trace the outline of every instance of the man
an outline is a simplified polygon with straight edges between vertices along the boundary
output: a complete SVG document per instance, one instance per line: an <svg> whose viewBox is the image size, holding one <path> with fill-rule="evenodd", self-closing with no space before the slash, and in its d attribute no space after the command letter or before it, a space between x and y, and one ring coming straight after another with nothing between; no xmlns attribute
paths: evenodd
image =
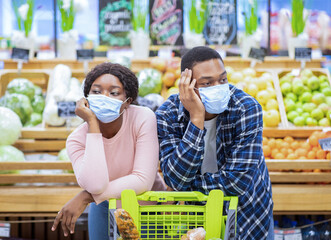
<svg viewBox="0 0 331 240"><path fill-rule="evenodd" d="M273 205L270 179L262 151L262 133L263 129L262 114L262 109L259 103L251 96L229 84L223 62L217 51L207 47L197 47L192 49L184 55L181 61L182 75L179 84L179 95L172 95L156 112L158 124L158 133L160 145L160 165L165 180L169 187L178 191L199 191L207 194L213 189L221 189L225 195L239 197L237 220L237 238L258 240L265 239L273 239L273 220L272 213Z"/></svg>

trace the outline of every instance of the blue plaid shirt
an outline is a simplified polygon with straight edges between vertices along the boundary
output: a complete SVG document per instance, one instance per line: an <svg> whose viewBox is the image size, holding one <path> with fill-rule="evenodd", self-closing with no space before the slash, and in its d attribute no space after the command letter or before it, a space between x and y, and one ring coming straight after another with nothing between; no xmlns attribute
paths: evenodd
<svg viewBox="0 0 331 240"><path fill-rule="evenodd" d="M176 191L199 191L207 195L213 189L221 189L225 195L239 197L237 220L237 238L258 240L266 239L272 215L273 206L271 184L262 149L262 136L263 126L261 106L254 98L230 84L231 97L226 111L218 115L217 122L216 146L218 171L214 173L208 173L201 174L201 168L204 155L204 137L207 129L201 130L190 121L189 114L180 101L178 95L172 95L156 112L158 127L158 133L160 145L160 166L166 183Z"/></svg>

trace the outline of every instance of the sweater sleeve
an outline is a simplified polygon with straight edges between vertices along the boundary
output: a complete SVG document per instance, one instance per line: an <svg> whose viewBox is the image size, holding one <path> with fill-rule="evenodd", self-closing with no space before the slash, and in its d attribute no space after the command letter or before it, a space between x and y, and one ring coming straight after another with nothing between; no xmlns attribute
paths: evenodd
<svg viewBox="0 0 331 240"><path fill-rule="evenodd" d="M121 177L109 182L104 192L100 194L92 194L95 201L98 204L110 198L119 198L123 189L133 189L138 194L151 190L155 180L158 166L158 160L159 148L157 134L156 118L153 112L147 109L144 113L140 114L134 119L132 119L135 123L134 131L136 131L137 139L135 149L134 165L131 174Z"/></svg>
<svg viewBox="0 0 331 240"><path fill-rule="evenodd" d="M108 185L109 180L109 176L106 161L105 155L104 146L101 133L86 133L83 131L76 131L68 137L66 144L67 151L72 164L77 181L80 187L92 194L99 194L105 191ZM86 141L82 143L82 139L85 139L86 134Z"/></svg>

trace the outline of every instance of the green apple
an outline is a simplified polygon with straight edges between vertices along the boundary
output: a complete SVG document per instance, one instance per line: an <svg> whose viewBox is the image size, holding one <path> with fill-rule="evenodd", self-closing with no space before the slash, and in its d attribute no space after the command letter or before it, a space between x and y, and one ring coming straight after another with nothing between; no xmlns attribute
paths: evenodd
<svg viewBox="0 0 331 240"><path fill-rule="evenodd" d="M297 106L296 110L299 115L300 115L304 112L302 108L298 107Z"/></svg>
<svg viewBox="0 0 331 240"><path fill-rule="evenodd" d="M325 115L331 106L329 107L326 103L322 103L317 107L322 110Z"/></svg>
<svg viewBox="0 0 331 240"><path fill-rule="evenodd" d="M271 98L275 98L276 100L276 92L274 88L272 87L267 87L267 89L266 89L269 93Z"/></svg>
<svg viewBox="0 0 331 240"><path fill-rule="evenodd" d="M323 82L321 83L320 84L320 89L322 89L330 87L329 83L327 82Z"/></svg>
<svg viewBox="0 0 331 240"><path fill-rule="evenodd" d="M302 84L303 86L303 83L301 79L302 78L295 77L292 81L292 85L298 84Z"/></svg>
<svg viewBox="0 0 331 240"><path fill-rule="evenodd" d="M278 104L277 100L273 99L270 99L266 104L266 110L270 110L273 109L278 110Z"/></svg>
<svg viewBox="0 0 331 240"><path fill-rule="evenodd" d="M292 91L292 87L291 83L286 82L282 84L281 87L281 91L284 96Z"/></svg>
<svg viewBox="0 0 331 240"><path fill-rule="evenodd" d="M306 120L306 125L311 126L317 126L318 124L317 120L311 117L307 117Z"/></svg>
<svg viewBox="0 0 331 240"><path fill-rule="evenodd" d="M299 116L295 118L293 122L296 126L304 126L305 124L305 118L301 116Z"/></svg>
<svg viewBox="0 0 331 240"><path fill-rule="evenodd" d="M295 83L297 84L292 84L293 92L294 93L299 96L300 95L304 92L304 85L301 83Z"/></svg>
<svg viewBox="0 0 331 240"><path fill-rule="evenodd" d="M242 72L245 76L249 76L254 77L256 76L256 72L255 69L251 68L244 68L246 69L242 70Z"/></svg>
<svg viewBox="0 0 331 240"><path fill-rule="evenodd" d="M319 120L318 125L321 126L326 127L330 126L330 122L327 118L323 118Z"/></svg>
<svg viewBox="0 0 331 240"><path fill-rule="evenodd" d="M329 105L327 106L331 106L331 96L327 96L326 99L326 101L325 102Z"/></svg>
<svg viewBox="0 0 331 240"><path fill-rule="evenodd" d="M289 121L293 122L295 118L299 116L299 114L295 111L289 111L291 112L287 113L287 117Z"/></svg>
<svg viewBox="0 0 331 240"><path fill-rule="evenodd" d="M304 85L304 92L311 92L311 91L308 87Z"/></svg>
<svg viewBox="0 0 331 240"><path fill-rule="evenodd" d="M311 116L310 115L308 112L303 112L301 115L305 120L306 123L306 119Z"/></svg>
<svg viewBox="0 0 331 240"><path fill-rule="evenodd" d="M331 120L331 109L329 109L326 114L326 116L330 122Z"/></svg>
<svg viewBox="0 0 331 240"><path fill-rule="evenodd" d="M261 90L263 91L259 91L256 95L256 98L260 104L266 104L267 102L270 98L269 92L266 90Z"/></svg>
<svg viewBox="0 0 331 240"><path fill-rule="evenodd" d="M312 117L318 121L324 117L324 114L322 110L318 108L316 109L314 109L311 113L311 117Z"/></svg>
<svg viewBox="0 0 331 240"><path fill-rule="evenodd" d="M319 77L319 81L320 83L327 82L328 82L328 79L326 75L320 75Z"/></svg>
<svg viewBox="0 0 331 240"><path fill-rule="evenodd" d="M302 71L301 72L300 76L309 78L313 76L313 72L309 69L305 69Z"/></svg>
<svg viewBox="0 0 331 240"><path fill-rule="evenodd" d="M319 88L320 83L318 78L315 76L313 76L309 78L307 84L307 85L311 90L315 90Z"/></svg>
<svg viewBox="0 0 331 240"><path fill-rule="evenodd" d="M295 110L297 108L295 102L291 99L285 99L284 103L285 105L286 112L289 112Z"/></svg>
<svg viewBox="0 0 331 240"><path fill-rule="evenodd" d="M280 78L280 85L281 85L286 82L289 83L291 83L291 77L287 76L282 76L284 77Z"/></svg>
<svg viewBox="0 0 331 240"><path fill-rule="evenodd" d="M316 104L317 105L321 104L321 103L325 102L326 98L325 100L325 97L323 93L318 93L314 95L313 94L312 101L312 102Z"/></svg>
<svg viewBox="0 0 331 240"><path fill-rule="evenodd" d="M330 87L326 87L322 89L322 94L323 92L324 96L331 96L331 88Z"/></svg>
<svg viewBox="0 0 331 240"><path fill-rule="evenodd" d="M298 101L297 103L296 101L296 107L298 108L302 108L303 106L302 102Z"/></svg>
<svg viewBox="0 0 331 240"><path fill-rule="evenodd" d="M315 109L316 109L317 105L316 107L316 104L309 102L311 103L304 103L302 107L304 111L310 113Z"/></svg>
<svg viewBox="0 0 331 240"><path fill-rule="evenodd" d="M264 115L263 116L263 120L264 124L268 127L277 127L279 125L280 121L280 115L278 111L273 109L271 110L266 111Z"/></svg>
<svg viewBox="0 0 331 240"><path fill-rule="evenodd" d="M292 92L288 93L285 97L287 99L292 99L293 101L297 101L297 96L293 93Z"/></svg>
<svg viewBox="0 0 331 240"><path fill-rule="evenodd" d="M310 102L312 98L312 94L309 92L304 92L300 97L299 99L304 103L306 103Z"/></svg>

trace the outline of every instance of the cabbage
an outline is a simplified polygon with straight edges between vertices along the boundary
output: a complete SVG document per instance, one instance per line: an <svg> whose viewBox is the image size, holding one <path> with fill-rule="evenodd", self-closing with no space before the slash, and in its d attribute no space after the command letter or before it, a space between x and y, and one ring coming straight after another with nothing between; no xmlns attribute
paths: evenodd
<svg viewBox="0 0 331 240"><path fill-rule="evenodd" d="M58 160L63 161L71 162L70 161L70 159L67 153L66 148L65 148L61 150L58 155ZM74 173L74 171L72 170L67 170L63 172L71 173Z"/></svg>
<svg viewBox="0 0 331 240"><path fill-rule="evenodd" d="M42 115L40 113L36 113L34 112L30 115L29 119L24 126L25 127L30 127L35 126L41 123L42 121Z"/></svg>
<svg viewBox="0 0 331 240"><path fill-rule="evenodd" d="M131 67L131 61L129 57L124 56L120 56L115 58L110 60L112 63L116 63L121 65L130 69Z"/></svg>
<svg viewBox="0 0 331 240"><path fill-rule="evenodd" d="M2 145L4 146L0 146L0 163L3 162L21 162L25 161L24 155L21 151L14 147L9 145ZM17 173L20 171L18 170L7 170L5 171L0 171L1 174L12 173Z"/></svg>
<svg viewBox="0 0 331 240"><path fill-rule="evenodd" d="M31 103L32 107L34 112L42 114L41 113L43 112L45 105L45 101L43 97L44 96L36 95L35 95Z"/></svg>
<svg viewBox="0 0 331 240"><path fill-rule="evenodd" d="M157 70L151 68L147 68L140 71L137 76L138 77L139 85L139 96L145 97L144 96L150 93L160 93L162 88L162 77L161 73Z"/></svg>
<svg viewBox="0 0 331 240"><path fill-rule="evenodd" d="M70 163L70 160L66 150L66 148L64 148L59 152L58 156L58 160L63 161L69 161Z"/></svg>
<svg viewBox="0 0 331 240"><path fill-rule="evenodd" d="M23 125L28 121L30 115L33 111L29 98L26 95L13 93L14 94L7 94L5 95L5 99L3 100L4 104L5 107L9 108L15 112L19 117Z"/></svg>
<svg viewBox="0 0 331 240"><path fill-rule="evenodd" d="M144 98L148 100L152 101L159 107L163 104L164 100L164 99L160 94L152 93L147 95Z"/></svg>
<svg viewBox="0 0 331 240"><path fill-rule="evenodd" d="M33 86L35 91L35 95L43 96L41 95L43 95L42 88L36 85Z"/></svg>
<svg viewBox="0 0 331 240"><path fill-rule="evenodd" d="M18 78L13 80L7 85L7 89L8 93L17 93L25 95L31 100L32 100L35 94L35 88L33 83L26 79L22 78Z"/></svg>
<svg viewBox="0 0 331 240"><path fill-rule="evenodd" d="M0 107L0 145L10 145L16 142L20 135L21 134L22 124L18 115L10 109L5 107Z"/></svg>

